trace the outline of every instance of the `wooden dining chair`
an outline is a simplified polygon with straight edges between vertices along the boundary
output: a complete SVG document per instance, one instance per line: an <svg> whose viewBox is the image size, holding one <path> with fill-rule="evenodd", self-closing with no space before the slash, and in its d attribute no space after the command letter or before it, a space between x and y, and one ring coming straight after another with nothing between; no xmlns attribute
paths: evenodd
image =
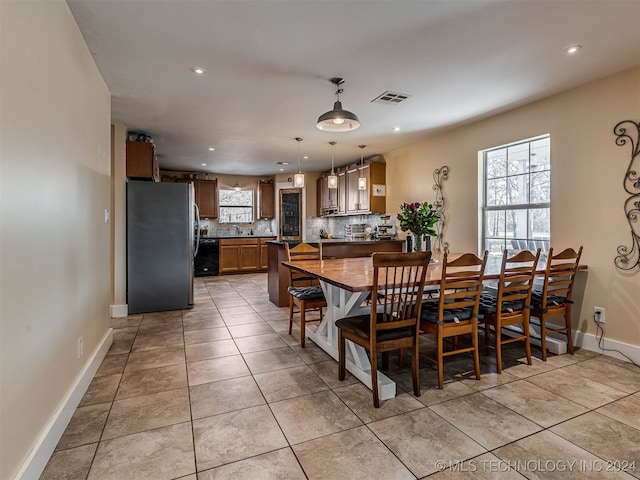
<svg viewBox="0 0 640 480"><path fill-rule="evenodd" d="M480 379L479 353L478 346L478 327L479 303L488 253L486 250L482 259L471 253L467 253L452 261L448 261L448 253L444 254L442 262L442 276L440 284L440 292L438 298L428 300L423 303L420 326L421 330L425 333L436 337L437 347L437 359L426 358L436 361L438 368L438 388L443 389L443 361L444 357L467 352L473 352L476 379ZM458 335L471 335L472 347L459 347L457 340ZM453 338L452 350L444 351L444 340L448 338Z"/></svg>
<svg viewBox="0 0 640 480"><path fill-rule="evenodd" d="M577 253L573 248L568 248L557 254L553 254L553 247L549 248L542 290L533 288L532 299L533 310L531 315L539 319L542 354L542 360L547 361L546 337L548 333L565 333L567 338L567 346L570 354L574 354L574 349L571 328L571 312L573 288L583 248L581 245ZM547 318L564 317L564 326L547 327Z"/></svg>
<svg viewBox="0 0 640 480"><path fill-rule="evenodd" d="M508 258L508 250L503 251L500 275L497 286L483 289L480 301L480 317L479 322L484 325L485 346L489 346L491 326L493 327L495 338L495 346L497 369L497 373L502 373L502 346L514 342L524 342L528 365L532 364L531 355L529 327L531 306L531 296L535 274L541 250L539 247L535 255L528 250L524 250ZM509 337L502 339L502 328L511 325L522 325L522 335L513 338Z"/></svg>
<svg viewBox="0 0 640 480"><path fill-rule="evenodd" d="M420 397L419 372L419 354L418 350L419 334L419 323L426 272L431 258L431 251L411 253L374 253L372 259L374 268L372 290L377 290L380 294L378 303L372 305L369 314L337 319L339 364L338 375L339 380L344 380L346 374L345 341L348 340L363 347L369 354L374 408L379 408L380 404L377 377L377 353L383 353L383 363L388 363L388 352L405 348L412 348L412 371L414 395Z"/></svg>
<svg viewBox="0 0 640 480"><path fill-rule="evenodd" d="M323 310L327 305L326 300L317 279L291 269L289 269L290 279L290 284L288 288L290 309L289 310L289 334L293 333L292 332L294 313L300 313L300 343L302 348L304 348L306 335L305 331L306 321L306 312L313 310L319 310L320 320L322 320L323 314ZM292 248L285 244L286 257L288 262L293 262L305 260L321 260L321 250L306 243L301 243ZM298 306L298 312L295 312L294 306Z"/></svg>

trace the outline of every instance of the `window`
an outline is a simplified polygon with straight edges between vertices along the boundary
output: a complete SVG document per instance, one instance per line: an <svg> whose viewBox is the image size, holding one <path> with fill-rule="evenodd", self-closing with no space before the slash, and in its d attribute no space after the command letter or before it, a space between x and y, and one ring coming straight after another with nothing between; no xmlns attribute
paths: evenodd
<svg viewBox="0 0 640 480"><path fill-rule="evenodd" d="M219 223L253 223L254 219L253 211L254 205L254 194L253 190L242 190L238 191L231 189L219 189Z"/></svg>
<svg viewBox="0 0 640 480"><path fill-rule="evenodd" d="M550 240L550 136L542 137L484 151L483 156L484 182L482 240L483 249L496 254L501 253L505 248L509 250L534 250L539 247L544 251L548 251Z"/></svg>

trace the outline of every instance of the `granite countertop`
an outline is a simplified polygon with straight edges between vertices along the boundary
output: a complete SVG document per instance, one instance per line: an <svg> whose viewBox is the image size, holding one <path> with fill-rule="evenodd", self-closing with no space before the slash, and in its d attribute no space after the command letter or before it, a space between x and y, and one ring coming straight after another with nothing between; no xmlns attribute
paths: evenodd
<svg viewBox="0 0 640 480"><path fill-rule="evenodd" d="M249 235L251 234L231 235L201 235L200 238L207 239L229 239L246 238L250 239L251 238L276 238L277 236L276 234L272 234L258 233L260 234Z"/></svg>

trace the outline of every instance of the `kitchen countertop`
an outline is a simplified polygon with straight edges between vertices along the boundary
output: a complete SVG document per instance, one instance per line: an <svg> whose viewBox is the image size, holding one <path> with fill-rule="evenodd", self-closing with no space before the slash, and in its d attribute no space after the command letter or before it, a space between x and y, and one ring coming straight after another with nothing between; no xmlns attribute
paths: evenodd
<svg viewBox="0 0 640 480"><path fill-rule="evenodd" d="M200 238L205 239L230 239L245 238L249 239L254 238L275 238L278 236L274 234L266 234L263 233L251 235L247 234L235 235L201 235Z"/></svg>
<svg viewBox="0 0 640 480"><path fill-rule="evenodd" d="M402 240L395 238L386 238L371 240L373 239L355 238L357 239L339 238L333 238L331 239L316 239L305 242L310 244L327 243L337 243L360 244L367 244L379 242L403 242L406 240ZM267 243L281 244L282 246L286 243L301 243L303 242L292 241L273 240Z"/></svg>

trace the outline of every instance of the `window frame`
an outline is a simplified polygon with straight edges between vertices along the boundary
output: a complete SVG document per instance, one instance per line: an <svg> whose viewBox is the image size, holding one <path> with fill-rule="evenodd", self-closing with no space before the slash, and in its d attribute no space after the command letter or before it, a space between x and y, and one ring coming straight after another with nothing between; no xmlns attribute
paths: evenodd
<svg viewBox="0 0 640 480"><path fill-rule="evenodd" d="M223 192L236 192L235 188L220 188L218 191L218 223L226 225L243 224L251 224L255 222L256 216L256 209L255 209L256 199L255 190L239 190L245 192L251 191L251 205L237 204L239 205L223 205L221 199ZM222 208L244 208L251 209L251 220L247 222L229 221L225 221L222 212Z"/></svg>
<svg viewBox="0 0 640 480"><path fill-rule="evenodd" d="M497 252L491 252L487 241L494 240L501 240L508 251L516 251L524 248L515 248L511 241L518 241L519 247L526 246L530 251L540 246L543 252L548 250L551 240L551 134L545 134L539 136L514 142L478 151L481 193L479 197L480 229L479 241L480 251L489 250L490 253L497 254ZM527 201L513 204L488 205L488 198L489 192L488 181L498 179L504 179L506 183L506 188L509 189L509 178L526 175L526 191ZM528 144L528 163L526 172L509 174L509 148ZM526 234L525 238L507 236L508 230L506 216L509 211L526 211ZM531 178L534 173L548 172L547 202L531 202ZM548 139L548 167L542 170L531 170L532 143ZM549 219L548 228L549 234L547 239L534 238L531 229L531 219L530 212L547 210ZM499 150L505 150L505 156L506 168L504 176L497 176L489 178L488 166L489 154ZM504 236L487 236L488 224L487 220L489 212L504 212L505 218ZM519 241L524 241L525 245L521 245Z"/></svg>

